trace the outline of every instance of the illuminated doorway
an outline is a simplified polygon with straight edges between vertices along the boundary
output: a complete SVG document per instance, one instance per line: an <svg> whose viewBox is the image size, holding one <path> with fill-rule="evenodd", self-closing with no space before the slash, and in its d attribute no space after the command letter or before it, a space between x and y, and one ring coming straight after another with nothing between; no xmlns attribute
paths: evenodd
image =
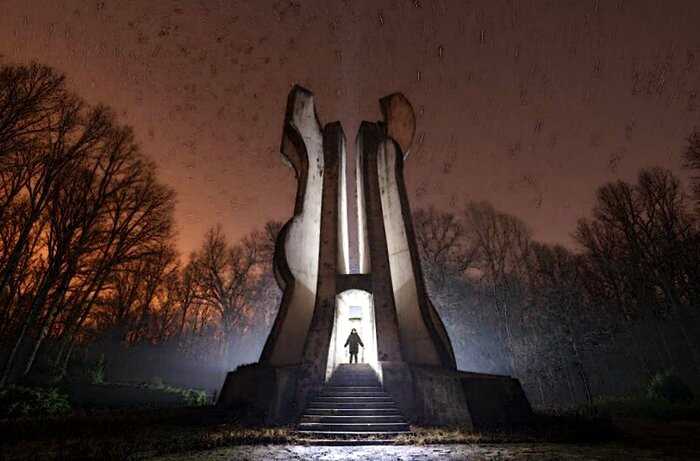
<svg viewBox="0 0 700 461"><path fill-rule="evenodd" d="M349 347L343 347L352 329L356 329L364 345L358 352L358 362L368 364L379 373L378 364L376 338L376 331L373 300L372 294L358 289L351 289L336 295L336 305L334 323L329 350L326 377L327 381L335 369L339 364L348 363L350 358Z"/></svg>

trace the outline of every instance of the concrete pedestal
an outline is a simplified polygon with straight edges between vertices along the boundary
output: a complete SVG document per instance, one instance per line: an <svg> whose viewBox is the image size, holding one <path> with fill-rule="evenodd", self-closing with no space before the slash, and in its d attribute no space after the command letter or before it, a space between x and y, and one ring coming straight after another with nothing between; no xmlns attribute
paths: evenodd
<svg viewBox="0 0 700 461"><path fill-rule="evenodd" d="M233 409L239 411L248 419L254 422L269 425L283 425L295 422L307 401L298 401L299 382L302 374L301 367L296 366L282 367L274 367L257 364L239 366L235 371L228 373L217 402L218 407Z"/></svg>
<svg viewBox="0 0 700 461"><path fill-rule="evenodd" d="M528 423L532 415L532 410L518 380L505 376L453 371L438 367L411 365L404 362L380 362L380 372L383 388L397 403L402 413L411 424L431 426L462 425L478 430L512 427ZM261 423L271 425L295 424L307 404L321 389L322 383L314 385L304 378L310 375L301 366L275 367L254 364L240 367L228 374L217 403L221 407L237 409L253 417Z"/></svg>
<svg viewBox="0 0 700 461"><path fill-rule="evenodd" d="M434 426L463 425L476 429L506 428L528 423L532 415L532 410L518 380L507 376L483 374L448 370L438 367L411 365L404 362L380 362L383 387L395 400L408 420L413 424Z"/></svg>
<svg viewBox="0 0 700 461"><path fill-rule="evenodd" d="M275 249L274 269L284 293L278 313L258 364L243 366L228 374L218 402L219 406L239 409L265 424L288 424L297 422L308 402L321 391L329 364L329 347L338 321L339 303L349 290L363 290L371 306L368 334L373 334L371 366L377 369L383 387L410 422L423 425L465 425L476 429L513 426L526 421L532 412L518 381L509 377L456 371L456 360L449 336L426 291L403 173L403 164L415 133L415 115L409 101L401 94L393 94L380 101L384 122L362 122L357 138L356 171L358 274L350 274L348 196L346 177L347 159L345 136L339 123L320 124L311 92L297 86L289 94L281 150L285 159L294 169L298 184L294 215L280 231ZM331 371L337 361L331 351Z"/></svg>

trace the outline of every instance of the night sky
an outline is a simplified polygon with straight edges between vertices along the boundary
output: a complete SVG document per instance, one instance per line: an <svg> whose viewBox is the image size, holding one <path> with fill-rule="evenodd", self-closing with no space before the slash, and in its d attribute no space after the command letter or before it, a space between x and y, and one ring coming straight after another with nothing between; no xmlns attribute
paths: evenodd
<svg viewBox="0 0 700 461"><path fill-rule="evenodd" d="M179 242L183 254L199 246L206 229L220 221L231 240L272 219L285 220L291 215L296 186L292 171L283 165L278 152L287 93L295 82L314 91L322 122L342 120L352 153L359 121L379 119L378 98L399 90L412 101L418 116L418 137L405 169L412 207L431 205L459 211L467 200L484 200L529 222L538 240L570 244L576 220L590 212L597 186L617 178L633 181L641 166L662 165L680 173L685 139L700 120L700 1L587 0L553 1L443 1L415 0L371 1L212 1L176 0L130 1L0 0L0 64L36 61L53 66L68 75L70 86L91 103L101 102L116 108L122 122L133 125L145 152L158 162L161 179L176 189Z"/></svg>

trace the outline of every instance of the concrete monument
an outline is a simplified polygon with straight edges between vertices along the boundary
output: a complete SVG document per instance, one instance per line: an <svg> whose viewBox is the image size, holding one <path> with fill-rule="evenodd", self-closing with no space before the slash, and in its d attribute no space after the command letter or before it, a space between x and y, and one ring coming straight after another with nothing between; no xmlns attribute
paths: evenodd
<svg viewBox="0 0 700 461"><path fill-rule="evenodd" d="M408 200L403 179L403 165L415 134L415 116L409 101L399 93L381 99L382 122L363 122L356 139L357 217L348 220L348 196L346 140L340 123L319 124L312 93L297 86L289 94L283 133L281 153L294 170L298 183L294 215L280 231L274 258L275 275L284 293L278 314L258 363L240 367L228 375L217 404L224 407L244 405L259 413L270 424L287 424L297 421L308 404L315 398L347 359L347 349L342 347L351 329L356 328L363 340L362 361L373 370L383 391L392 398L408 422L429 425L464 424L478 428L513 425L526 421L532 411L518 381L510 377L458 371L452 346L444 326L425 289ZM351 222L357 225L359 271L350 274L350 233L348 227Z"/></svg>

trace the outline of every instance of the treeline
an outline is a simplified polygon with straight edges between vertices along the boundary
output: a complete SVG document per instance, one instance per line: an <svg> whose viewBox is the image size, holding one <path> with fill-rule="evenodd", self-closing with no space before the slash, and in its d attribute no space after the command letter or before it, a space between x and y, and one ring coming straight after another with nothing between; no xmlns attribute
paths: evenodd
<svg viewBox="0 0 700 461"><path fill-rule="evenodd" d="M507 373L520 377L533 403L542 406L568 406L591 400L597 395L630 393L636 391L656 373L672 369L697 386L700 382L700 325L697 318L700 305L700 221L678 179L668 170L656 168L642 170L635 184L619 181L601 186L590 218L581 218L574 233L577 249L535 242L528 227L516 217L498 211L486 203L469 203L459 215L430 209L417 211L414 216L429 289L447 324L463 369ZM700 137L692 137L687 156L689 167L698 159Z"/></svg>
<svg viewBox="0 0 700 461"><path fill-rule="evenodd" d="M217 387L222 373L240 363L256 360L279 304L280 293L272 277L272 254L280 223L270 223L237 242L229 243L218 226L205 235L201 247L184 261L176 252L173 219L175 193L158 181L154 165L141 151L130 128L119 124L109 108L89 105L66 89L64 78L48 67L35 65L0 67L0 385L37 378L43 382L82 371L88 357L106 356L108 379L133 379L160 376L189 385L209 372L208 387ZM484 203L468 203L460 213L418 209L414 217L429 290L444 319L463 370L514 374L521 379L533 403L542 406L571 406L599 395L633 392L656 372L673 368L692 384L700 385L700 270L700 177L688 195L672 172L658 168L643 170L634 184L619 181L599 187L595 208L575 229L576 249L537 243L525 223ZM700 132L690 136L685 160L692 172L700 171Z"/></svg>
<svg viewBox="0 0 700 461"><path fill-rule="evenodd" d="M257 322L252 304L266 295L275 297L267 266L278 225L269 224L264 232L255 232L236 245L229 245L218 227L208 233L201 249L183 266L175 249L173 215L176 194L158 181L155 166L141 151L130 128L120 124L107 106L90 106L66 88L65 78L46 66L34 65L0 67L0 386L27 379L33 371L60 377L67 372L75 351L98 343L116 356L128 347L164 345L181 360L216 362L223 368L231 355L230 346L234 336ZM126 367L138 368L138 363L126 363Z"/></svg>

